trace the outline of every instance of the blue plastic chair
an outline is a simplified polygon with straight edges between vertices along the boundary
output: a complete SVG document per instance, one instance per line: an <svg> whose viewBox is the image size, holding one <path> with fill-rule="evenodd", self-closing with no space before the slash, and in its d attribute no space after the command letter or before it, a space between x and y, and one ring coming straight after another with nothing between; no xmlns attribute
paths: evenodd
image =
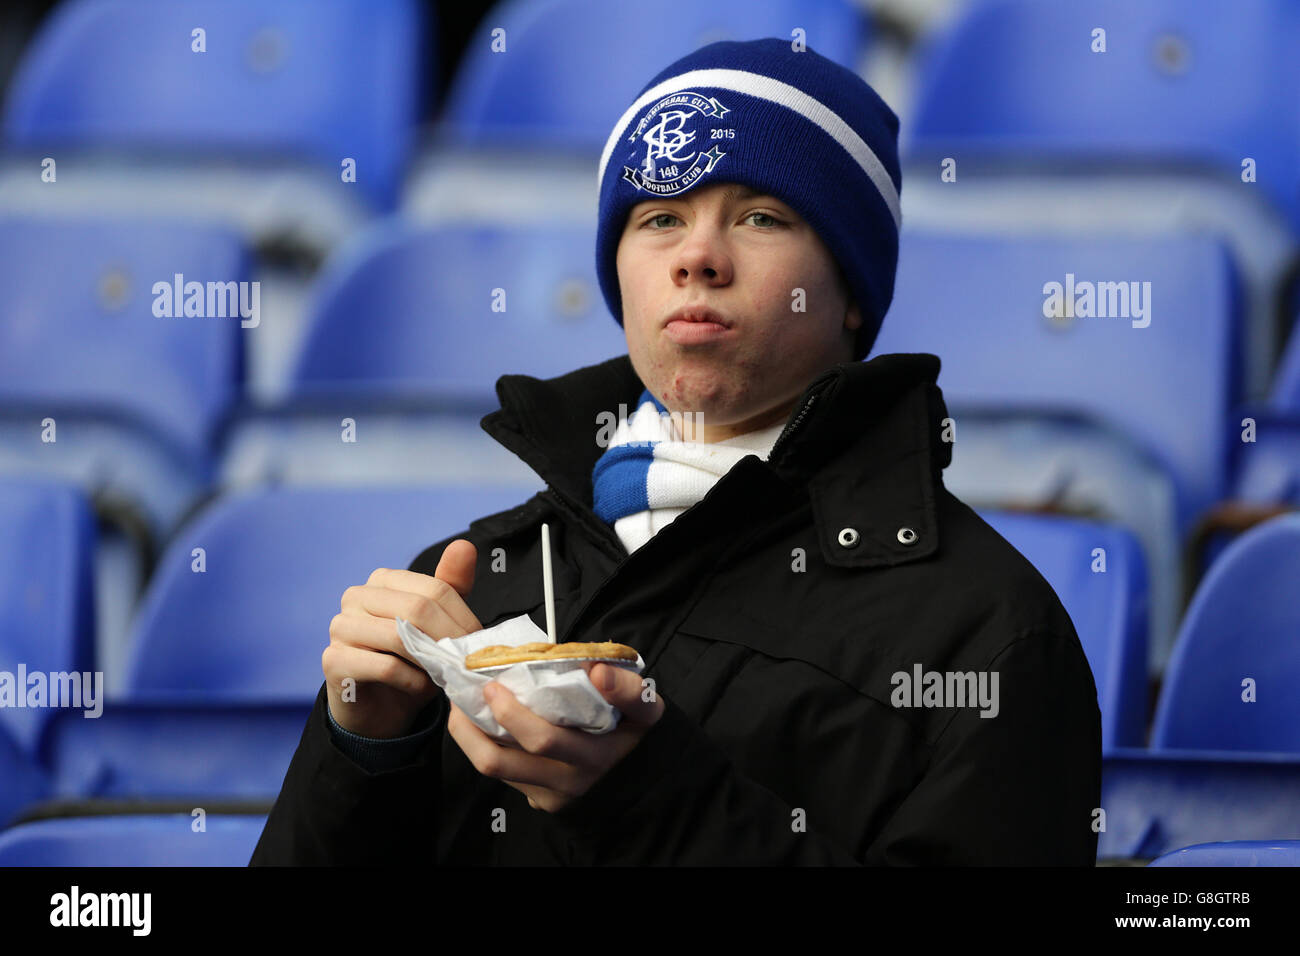
<svg viewBox="0 0 1300 956"><path fill-rule="evenodd" d="M0 833L0 866L74 867L163 866L231 867L247 865L264 828L267 817L254 815L206 815L201 833L194 830L196 819L189 814L108 816L45 819L21 824Z"/></svg>
<svg viewBox="0 0 1300 956"><path fill-rule="evenodd" d="M1300 151L1300 130L1275 118L1290 113L1289 91L1296 86L1295 44L1300 36L1300 11L1288 0L1254 0L1229 8L1210 0L1154 0L1136 5L1120 0L1043 3L1038 0L990 0L966 5L950 24L935 31L918 57L917 110L901 130L907 217L914 227L1141 235L1167 231L1218 235L1228 244L1242 271L1242 385L1252 398L1265 394L1278 349L1276 290L1295 260L1300 222L1300 193L1291 177L1265 173L1296 168ZM958 182L940 182L940 162L956 159ZM1092 53L1094 29L1107 30L1106 53ZM1243 185L1246 158L1254 160L1257 180Z"/></svg>
<svg viewBox="0 0 1300 956"><path fill-rule="evenodd" d="M950 408L976 406L1016 412L1079 414L1127 434L1171 472L1177 483L1184 522L1223 493L1227 437L1221 427L1236 391L1232 368L1237 303L1235 273L1222 244L1209 237L1082 238L1049 236L948 236L904 231L895 297L872 353L926 351L939 355L944 364L939 381ZM1083 295L1084 283L1150 281L1147 317L1050 317L1046 283L1074 284L1076 297ZM1126 299L1097 295L1119 311Z"/></svg>
<svg viewBox="0 0 1300 956"><path fill-rule="evenodd" d="M1252 528L1229 544L1201 584L1186 613L1157 707L1151 741L1152 750L1213 750L1300 754L1300 652L1300 606L1295 599L1295 586L1300 577L1300 515L1283 515ZM1254 681L1254 702L1243 701L1245 679Z"/></svg>
<svg viewBox="0 0 1300 956"><path fill-rule="evenodd" d="M364 584L375 567L404 568L426 547L468 526L471 521L521 503L527 497L516 490L480 486L452 488L270 488L222 497L178 533L158 569L137 620L127 672L125 697L135 702L260 704L312 702L323 683L320 655L329 642L328 627L347 586ZM201 548L206 571L197 571L195 550Z"/></svg>
<svg viewBox="0 0 1300 956"><path fill-rule="evenodd" d="M520 373L548 378L625 353L625 337L606 309L596 281L591 228L548 225L509 228L482 226L416 227L389 221L374 229L331 262L320 281L309 319L309 332L293 376L292 397L332 394L440 398L494 404L496 378L503 374Z"/></svg>
<svg viewBox="0 0 1300 956"><path fill-rule="evenodd" d="M1209 0L1164 0L1135 4L1122 0L1092 0L1063 4L1026 0L987 0L969 5L950 27L938 31L919 56L917 105L904 148L909 157L988 155L1017 161L1072 159L1093 165L1123 161L1133 164L1178 161L1240 182L1243 157L1256 159L1260 185L1300 226L1300 194L1292 178L1263 172L1300 166L1300 128L1276 120L1290 110L1289 92L1297 86L1295 47L1300 38L1296 6L1286 0L1252 0L1228 6ZM1106 52L1093 52L1095 28L1106 29Z"/></svg>
<svg viewBox="0 0 1300 956"><path fill-rule="evenodd" d="M1300 840L1280 840L1276 841L1243 841L1200 844L1182 848L1165 854L1151 862L1148 866L1241 867L1293 867L1300 866Z"/></svg>
<svg viewBox="0 0 1300 956"><path fill-rule="evenodd" d="M253 286L221 285L249 281L249 259L240 237L226 228L180 221L6 218L0 221L0 286L6 290L0 305L0 470L57 473L96 492L110 492L137 505L156 534L163 534L211 477L211 445L220 422L237 397L243 375L242 318L231 315L229 289L243 290L251 313ZM202 283L203 313L227 311L227 317L161 316L175 301L175 275L185 284ZM46 417L53 419L55 441L41 441Z"/></svg>
<svg viewBox="0 0 1300 956"><path fill-rule="evenodd" d="M514 0L495 7L473 34L448 100L443 134L459 145L567 148L576 151L599 150L619 117L650 78L693 49L720 40L748 40L774 36L794 42L793 29L802 28L805 46L854 70L868 41L868 25L858 5L846 0L721 0L705 4L691 0L667 0L652 7L601 0ZM494 30L504 30L505 53L494 52Z"/></svg>
<svg viewBox="0 0 1300 956"><path fill-rule="evenodd" d="M19 667L29 675L40 673L44 684L51 673L69 672L79 676L92 670L94 627L93 565L96 536L96 524L84 495L68 484L39 479L10 477L0 479L0 606L5 610L0 620L0 670L10 673L17 693L26 694L29 685L17 686ZM10 700L0 710L0 721L23 753L34 754L41 728L56 711L51 707L18 707ZM46 704L53 703L47 689Z"/></svg>
<svg viewBox="0 0 1300 956"><path fill-rule="evenodd" d="M306 4L288 0L194 0L182 5L163 0L73 0L59 5L36 37L13 81L3 126L10 146L29 149L56 147L165 150L181 156L306 160L318 165L338 184L343 157L356 159L356 187L382 208L393 204L420 108L422 16L415 0L333 0ZM192 30L205 28L206 52L194 52Z"/></svg>
<svg viewBox="0 0 1300 956"><path fill-rule="evenodd" d="M1144 746L1146 723L1147 598L1145 566L1137 540L1123 529L1099 523L1051 515L981 512L982 517L1036 567L1054 590L1072 620L1093 673L1101 712L1103 753L1119 748Z"/></svg>
<svg viewBox="0 0 1300 956"><path fill-rule="evenodd" d="M1100 836L1098 857L1151 858L1194 844L1243 840L1275 842L1300 838L1300 712L1295 701L1297 620L1293 595L1300 536L1300 516L1285 516L1263 524L1235 539L1217 560L1194 597L1170 663L1155 716L1150 748L1113 751L1103 763L1102 807L1107 811L1107 828ZM1256 679L1258 703L1242 702L1242 677Z"/></svg>

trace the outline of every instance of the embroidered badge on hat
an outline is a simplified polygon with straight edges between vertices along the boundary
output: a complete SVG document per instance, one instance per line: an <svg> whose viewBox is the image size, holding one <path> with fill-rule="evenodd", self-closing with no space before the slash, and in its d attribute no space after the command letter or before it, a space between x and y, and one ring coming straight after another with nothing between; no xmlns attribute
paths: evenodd
<svg viewBox="0 0 1300 956"><path fill-rule="evenodd" d="M644 144L644 153L635 145L631 149L641 158L638 167L623 165L623 178L640 190L660 196L673 195L689 188L713 169L726 154L715 141L735 138L735 130L718 123L730 110L714 98L690 91L682 91L665 97L650 106L626 138L627 144ZM702 148L706 142L711 144L707 150Z"/></svg>

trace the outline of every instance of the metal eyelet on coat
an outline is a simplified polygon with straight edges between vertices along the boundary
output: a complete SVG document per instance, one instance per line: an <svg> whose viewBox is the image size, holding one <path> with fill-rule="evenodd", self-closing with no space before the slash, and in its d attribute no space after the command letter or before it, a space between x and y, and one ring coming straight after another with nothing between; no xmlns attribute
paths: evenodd
<svg viewBox="0 0 1300 956"><path fill-rule="evenodd" d="M911 527L901 527L897 533L897 540L904 545L910 545L915 544L918 539L917 533Z"/></svg>
<svg viewBox="0 0 1300 956"><path fill-rule="evenodd" d="M851 548L856 547L860 540L860 536L857 530L847 526L838 533L838 541L840 545L846 548Z"/></svg>

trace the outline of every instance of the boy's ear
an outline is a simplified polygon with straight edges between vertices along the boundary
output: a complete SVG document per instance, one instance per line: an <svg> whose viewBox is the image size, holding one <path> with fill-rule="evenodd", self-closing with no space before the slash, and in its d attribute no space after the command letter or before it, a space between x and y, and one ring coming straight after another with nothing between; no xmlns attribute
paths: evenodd
<svg viewBox="0 0 1300 956"><path fill-rule="evenodd" d="M851 330L858 330L862 325L862 319L860 311L855 301L850 301L846 309L845 316L844 327Z"/></svg>

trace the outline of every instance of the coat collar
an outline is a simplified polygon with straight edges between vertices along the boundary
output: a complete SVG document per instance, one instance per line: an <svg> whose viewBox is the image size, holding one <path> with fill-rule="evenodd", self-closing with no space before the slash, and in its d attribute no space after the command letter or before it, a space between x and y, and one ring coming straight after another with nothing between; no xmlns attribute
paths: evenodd
<svg viewBox="0 0 1300 956"><path fill-rule="evenodd" d="M938 545L936 502L943 470L951 461L951 444L943 440L946 409L936 382L940 359L930 354L890 354L830 367L811 382L795 406L767 464L787 483L808 486L822 555L829 564L842 567L869 567L904 563L932 554ZM591 471L604 449L596 442L601 423L611 414L630 416L644 387L626 354L546 381L523 375L504 375L495 384L501 408L481 420L485 431L533 468L579 519L610 539L614 534L593 513Z"/></svg>

